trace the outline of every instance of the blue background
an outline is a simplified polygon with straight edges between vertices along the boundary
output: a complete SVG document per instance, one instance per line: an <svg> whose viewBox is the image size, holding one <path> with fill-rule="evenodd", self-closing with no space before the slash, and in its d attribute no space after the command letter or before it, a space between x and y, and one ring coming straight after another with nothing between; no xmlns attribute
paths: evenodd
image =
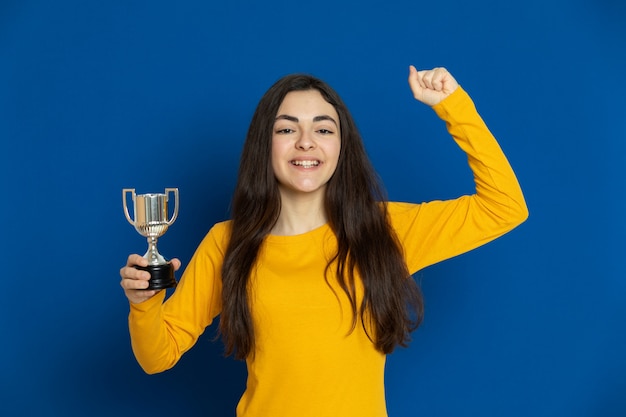
<svg viewBox="0 0 626 417"><path fill-rule="evenodd" d="M3 0L0 7L1 248L3 268L0 296L0 416L190 416L231 416L245 385L244 364L221 357L222 343L212 341L216 328L210 328L174 369L159 375L145 376L131 354L126 322L128 306L119 285L119 270L129 253L145 252L145 242L123 218L121 188L136 188L139 194L180 187L180 217L158 244L162 253L187 263L209 226L227 217L241 147L253 109L264 91L279 77L290 72L309 72L326 80L338 90L353 112L372 158L393 200L423 201L456 197L474 191L464 155L458 150L433 112L413 99L406 82L409 63L422 68L446 66L470 94L516 170L531 211L529 220L511 233L486 246L424 270L417 275L425 293L427 314L410 347L389 356L386 380L389 416L626 416L626 290L625 257L626 91L626 3L615 0L446 1L348 1L286 2Z"/></svg>

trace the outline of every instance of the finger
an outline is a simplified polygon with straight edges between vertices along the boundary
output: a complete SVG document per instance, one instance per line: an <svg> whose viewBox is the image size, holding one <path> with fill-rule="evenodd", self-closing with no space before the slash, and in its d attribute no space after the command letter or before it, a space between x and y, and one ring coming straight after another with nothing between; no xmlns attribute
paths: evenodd
<svg viewBox="0 0 626 417"><path fill-rule="evenodd" d="M147 289L149 285L149 281L147 280L124 279L120 280L120 285L126 292L130 290L143 290Z"/></svg>
<svg viewBox="0 0 626 417"><path fill-rule="evenodd" d="M429 71L425 70L420 70L416 72L416 78L420 88L428 88L428 80L429 74L428 76Z"/></svg>
<svg viewBox="0 0 626 417"><path fill-rule="evenodd" d="M123 279L140 280L146 281L150 279L150 273L144 270L137 269L133 266L125 266L120 269L120 275Z"/></svg>
<svg viewBox="0 0 626 417"><path fill-rule="evenodd" d="M423 90L425 87L422 80L422 74L412 65L410 65L409 70L409 74L408 81L414 97L419 100L419 98L422 94Z"/></svg>
<svg viewBox="0 0 626 417"><path fill-rule="evenodd" d="M445 87L445 84L448 78L450 77L448 72L446 68L440 67L441 68L436 68L433 75L433 88L438 91L443 91Z"/></svg>
<svg viewBox="0 0 626 417"><path fill-rule="evenodd" d="M412 90L414 91L419 88L420 88L418 77L418 72L416 68L412 65L410 65L409 70L408 82Z"/></svg>
<svg viewBox="0 0 626 417"><path fill-rule="evenodd" d="M173 266L175 271L176 271L180 268L182 263L181 262L178 258L172 258L170 261Z"/></svg>
<svg viewBox="0 0 626 417"><path fill-rule="evenodd" d="M420 75L422 82L424 88L435 91L442 91L444 87L445 80L448 74L447 69L440 67L429 70L420 71Z"/></svg>
<svg viewBox="0 0 626 417"><path fill-rule="evenodd" d="M434 73L432 78L431 81L431 88L436 91L442 91L443 87L443 75L439 73Z"/></svg>
<svg viewBox="0 0 626 417"><path fill-rule="evenodd" d="M148 260L142 256L137 254L130 254L127 260L127 266L133 266L135 265L144 267L148 265Z"/></svg>
<svg viewBox="0 0 626 417"><path fill-rule="evenodd" d="M429 86L431 90L440 91L443 85L442 78L443 80L443 75L441 72L440 68L434 68L430 73Z"/></svg>
<svg viewBox="0 0 626 417"><path fill-rule="evenodd" d="M422 89L427 89L429 88L428 83L428 71L422 70L417 72L417 79L419 84Z"/></svg>

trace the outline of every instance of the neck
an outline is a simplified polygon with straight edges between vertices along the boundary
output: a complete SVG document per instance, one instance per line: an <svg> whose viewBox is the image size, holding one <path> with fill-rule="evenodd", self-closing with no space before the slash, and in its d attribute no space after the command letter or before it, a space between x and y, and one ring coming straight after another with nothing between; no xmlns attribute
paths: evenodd
<svg viewBox="0 0 626 417"><path fill-rule="evenodd" d="M315 229L323 225L327 222L323 201L323 194L319 193L315 195L303 195L295 196L281 195L281 211L278 219L271 233L275 235L285 235L283 236L302 234Z"/></svg>

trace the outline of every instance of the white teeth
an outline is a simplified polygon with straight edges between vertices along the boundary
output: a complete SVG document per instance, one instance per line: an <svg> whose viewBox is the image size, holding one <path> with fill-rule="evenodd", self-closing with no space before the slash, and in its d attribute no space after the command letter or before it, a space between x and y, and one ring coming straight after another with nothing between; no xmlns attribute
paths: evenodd
<svg viewBox="0 0 626 417"><path fill-rule="evenodd" d="M292 161L292 164L306 168L310 168L319 165L319 161Z"/></svg>

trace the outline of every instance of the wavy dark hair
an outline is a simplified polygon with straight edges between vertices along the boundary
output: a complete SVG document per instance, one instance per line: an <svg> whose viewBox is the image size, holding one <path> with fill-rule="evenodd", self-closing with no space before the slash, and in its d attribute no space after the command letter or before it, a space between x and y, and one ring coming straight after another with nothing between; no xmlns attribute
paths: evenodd
<svg viewBox="0 0 626 417"><path fill-rule="evenodd" d="M232 201L232 230L222 269L222 308L219 330L225 345L225 355L234 355L238 359L244 359L254 350L254 331L248 296L248 281L257 259L261 244L277 222L281 209L281 199L271 163L272 131L277 112L285 96L292 91L318 90L327 102L334 106L339 116L341 148L337 168L325 189L325 210L329 225L336 236L338 244L337 252L327 265L325 275L327 282L334 268L339 285L349 298L353 315L352 331L360 320L378 350L389 354L397 345L406 346L410 339L410 333L418 327L423 317L423 300L418 286L410 275L404 260L401 246L389 222L383 189L366 153L363 143L354 121L339 95L325 82L306 74L296 74L282 77L262 97L253 115L241 156L237 182ZM363 298L360 304L356 297L356 278L361 278L364 289Z"/></svg>

